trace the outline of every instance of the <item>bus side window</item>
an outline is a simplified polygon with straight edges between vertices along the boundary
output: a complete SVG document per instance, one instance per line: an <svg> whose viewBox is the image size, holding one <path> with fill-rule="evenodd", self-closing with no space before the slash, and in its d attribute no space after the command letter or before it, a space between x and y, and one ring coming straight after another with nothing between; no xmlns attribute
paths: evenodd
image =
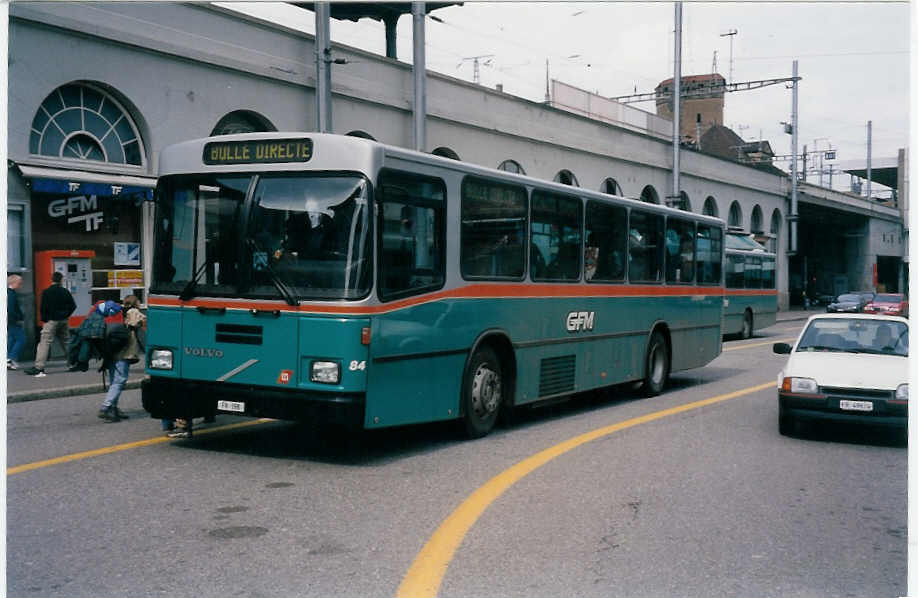
<svg viewBox="0 0 918 598"><path fill-rule="evenodd" d="M533 280L579 281L583 251L582 244L582 202L580 198L535 191L532 197L531 231L533 247L532 252L539 252L547 265L544 272L534 267L531 274Z"/></svg>
<svg viewBox="0 0 918 598"><path fill-rule="evenodd" d="M720 229L699 224L697 228L696 239L696 272L697 282L701 284L720 284L721 276L722 242Z"/></svg>
<svg viewBox="0 0 918 598"><path fill-rule="evenodd" d="M522 279L525 267L525 258L527 218L527 194L524 188L467 176L462 183L460 258L461 276L468 278Z"/></svg>
<svg viewBox="0 0 918 598"><path fill-rule="evenodd" d="M380 297L385 300L407 296L439 288L445 283L445 224L444 220L445 186L441 180L398 172L386 171L381 173L379 182L380 196L379 226L380 244L378 288Z"/></svg>
<svg viewBox="0 0 918 598"><path fill-rule="evenodd" d="M587 242L584 254L585 261L584 266L585 280L597 282L623 281L625 277L625 256L627 249L627 211L622 207L608 205L590 200L587 205L586 214L586 228Z"/></svg>
<svg viewBox="0 0 918 598"><path fill-rule="evenodd" d="M660 282L662 278L663 256L663 216L632 209L629 220L629 280L633 282Z"/></svg>

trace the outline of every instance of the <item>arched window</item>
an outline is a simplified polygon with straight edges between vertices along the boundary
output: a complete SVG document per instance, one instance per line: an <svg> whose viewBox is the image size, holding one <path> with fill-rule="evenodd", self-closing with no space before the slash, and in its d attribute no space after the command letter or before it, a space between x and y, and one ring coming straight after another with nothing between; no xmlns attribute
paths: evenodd
<svg viewBox="0 0 918 598"><path fill-rule="evenodd" d="M451 159L459 161L461 159L457 153L451 149L446 147L439 147L433 150L432 154Z"/></svg>
<svg viewBox="0 0 918 598"><path fill-rule="evenodd" d="M729 213L728 226L735 227L743 228L743 223L742 210L738 202L734 200L730 206Z"/></svg>
<svg viewBox="0 0 918 598"><path fill-rule="evenodd" d="M278 130L268 120L259 114L252 111L244 110L239 110L228 113L220 119L211 132L212 136L260 132L272 132Z"/></svg>
<svg viewBox="0 0 918 598"><path fill-rule="evenodd" d="M603 193L615 195L622 195L622 189L614 178L606 178L601 185L600 190Z"/></svg>
<svg viewBox="0 0 918 598"><path fill-rule="evenodd" d="M100 87L81 83L74 83L59 87L44 99L32 121L29 151L33 154L65 159L99 161L114 164L141 166L145 165L145 151L137 128L131 115L115 98Z"/></svg>
<svg viewBox="0 0 918 598"><path fill-rule="evenodd" d="M770 230L772 237L769 243L769 250L774 253L777 253L781 243L779 242L781 229L782 219L781 213L777 208L773 212L771 219L771 225Z"/></svg>
<svg viewBox="0 0 918 598"><path fill-rule="evenodd" d="M507 159L500 163L497 168L500 170L524 175L526 174L522 166L517 162L511 159Z"/></svg>
<svg viewBox="0 0 918 598"><path fill-rule="evenodd" d="M764 232L762 211L759 205L755 205L752 212L751 221L751 232L756 234Z"/></svg>
<svg viewBox="0 0 918 598"><path fill-rule="evenodd" d="M357 130L349 132L345 135L352 136L371 140L376 141L376 140L373 136L366 132L361 130Z"/></svg>
<svg viewBox="0 0 918 598"><path fill-rule="evenodd" d="M640 200L647 203L659 204L659 196L653 186L648 185L643 188L640 196Z"/></svg>
<svg viewBox="0 0 918 598"><path fill-rule="evenodd" d="M558 182L562 184L572 186L579 187L579 183L575 175L569 170L563 169L556 174L553 180L554 182Z"/></svg>
<svg viewBox="0 0 918 598"><path fill-rule="evenodd" d="M691 202L688 195L685 191L680 191L680 198L678 203L675 207L681 210L691 212L692 210L691 206Z"/></svg>
<svg viewBox="0 0 918 598"><path fill-rule="evenodd" d="M715 198L712 196L708 196L705 201L703 207L703 215L718 217L719 212Z"/></svg>

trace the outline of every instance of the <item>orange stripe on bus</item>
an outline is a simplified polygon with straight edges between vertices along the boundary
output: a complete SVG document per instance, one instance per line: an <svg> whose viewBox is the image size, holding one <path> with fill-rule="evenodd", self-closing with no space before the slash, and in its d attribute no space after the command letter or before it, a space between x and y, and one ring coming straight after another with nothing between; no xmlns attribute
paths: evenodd
<svg viewBox="0 0 918 598"><path fill-rule="evenodd" d="M473 284L454 289L447 290L373 306L306 304L294 307L282 302L258 302L240 299L195 299L187 301L166 297L150 297L147 304L157 306L273 310L316 313L364 315L378 314L446 299L511 298L529 298L533 299L556 298L650 297L685 297L689 296L722 297L725 290L720 287L636 286L612 285L568 285L560 284L542 285L520 284Z"/></svg>

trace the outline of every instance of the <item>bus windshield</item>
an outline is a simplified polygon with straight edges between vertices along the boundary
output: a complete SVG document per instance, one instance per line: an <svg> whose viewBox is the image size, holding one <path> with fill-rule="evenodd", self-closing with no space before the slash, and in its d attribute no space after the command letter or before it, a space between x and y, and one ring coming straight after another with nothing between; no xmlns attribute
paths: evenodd
<svg viewBox="0 0 918 598"><path fill-rule="evenodd" d="M202 175L171 177L162 183L158 199L153 289L157 292L179 294L184 299L196 296L230 296L267 299L283 298L289 302L305 299L356 299L368 295L371 279L368 204L368 182L357 175L335 176L279 173L254 177L250 175ZM242 209L248 200L251 209Z"/></svg>

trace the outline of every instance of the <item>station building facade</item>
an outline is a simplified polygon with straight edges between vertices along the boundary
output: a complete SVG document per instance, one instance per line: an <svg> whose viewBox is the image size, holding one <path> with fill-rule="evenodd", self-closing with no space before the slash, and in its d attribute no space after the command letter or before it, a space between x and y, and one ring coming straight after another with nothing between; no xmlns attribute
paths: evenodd
<svg viewBox="0 0 918 598"><path fill-rule="evenodd" d="M148 284L152 251L152 201L159 153L165 146L192 138L246 131L316 131L314 43L310 35L209 5L177 3L16 3L9 8L8 239L10 272L22 272L27 321L35 321L35 303L54 269L64 270L81 311L101 299L143 294ZM427 84L427 152L663 204L671 186L672 145L662 135L521 98L431 72ZM682 158L682 192L676 204L686 210L718 216L760 238L777 253L779 304L785 308L789 299L786 250L789 179L710 155L686 150ZM411 65L346 46L332 45L336 63L332 75L333 132L368 137L387 144L411 147L413 134Z"/></svg>

